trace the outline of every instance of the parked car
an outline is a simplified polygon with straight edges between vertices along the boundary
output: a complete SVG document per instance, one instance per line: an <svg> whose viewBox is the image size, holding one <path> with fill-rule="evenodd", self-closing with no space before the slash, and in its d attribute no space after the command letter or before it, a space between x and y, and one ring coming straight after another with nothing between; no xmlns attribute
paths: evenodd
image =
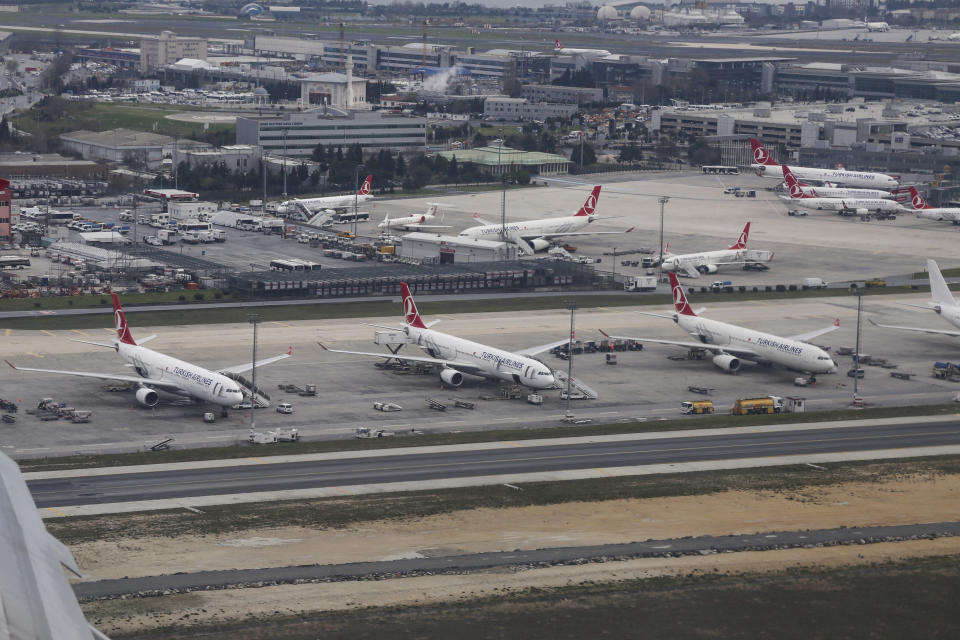
<svg viewBox="0 0 960 640"><path fill-rule="evenodd" d="M144 236L144 242L150 245L155 246L162 246L163 242L159 238L155 236Z"/></svg>
<svg viewBox="0 0 960 640"><path fill-rule="evenodd" d="M282 402L277 405L276 410L278 413L287 414L293 414L293 408L291 404L286 402Z"/></svg>

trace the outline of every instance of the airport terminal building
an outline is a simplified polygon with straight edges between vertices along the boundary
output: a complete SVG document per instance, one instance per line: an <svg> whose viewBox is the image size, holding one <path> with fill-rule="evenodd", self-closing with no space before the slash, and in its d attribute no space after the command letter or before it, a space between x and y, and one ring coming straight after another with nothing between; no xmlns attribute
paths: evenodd
<svg viewBox="0 0 960 640"><path fill-rule="evenodd" d="M358 142L367 152L383 149L402 152L416 152L426 150L426 118L386 114L376 111L346 111L317 109L298 113L289 113L279 118L237 117L237 144L262 146L267 153L282 154L298 157L309 157L317 144L346 148Z"/></svg>

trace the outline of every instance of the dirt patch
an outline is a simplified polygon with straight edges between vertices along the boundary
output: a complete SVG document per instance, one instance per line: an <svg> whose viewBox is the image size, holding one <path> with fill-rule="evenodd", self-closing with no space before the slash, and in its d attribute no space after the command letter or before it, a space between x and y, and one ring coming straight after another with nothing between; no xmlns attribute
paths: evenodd
<svg viewBox="0 0 960 640"><path fill-rule="evenodd" d="M132 538L70 545L87 580L143 576L208 570L268 567L307 564L333 564L547 547L596 545L685 536L743 534L767 531L923 523L960 519L960 476L905 476L888 481L805 488L795 491L729 491L711 495L617 500L495 509L483 508L419 518L365 522L336 529L297 527L252 529L230 534ZM150 515L137 515L137 520L150 519Z"/></svg>

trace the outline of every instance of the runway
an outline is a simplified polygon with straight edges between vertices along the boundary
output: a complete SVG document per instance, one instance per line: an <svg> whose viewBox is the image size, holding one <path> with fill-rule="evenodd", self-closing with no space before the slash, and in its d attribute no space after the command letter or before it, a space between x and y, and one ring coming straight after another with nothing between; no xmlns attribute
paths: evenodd
<svg viewBox="0 0 960 640"><path fill-rule="evenodd" d="M633 468L649 465L681 465L694 462L757 460L757 466L785 464L820 455L922 448L926 455L934 455L938 448L960 446L960 428L952 421L906 420L901 422L825 428L807 425L765 430L746 429L725 433L712 430L707 434L649 434L637 439L574 438L559 444L528 441L490 446L466 445L422 452L416 449L353 453L312 461L261 460L262 464L222 461L215 466L183 465L157 471L97 475L65 472L29 480L28 485L39 508L138 502L148 505L150 501L272 492L273 499L283 499L283 492L320 488L355 487L359 485L398 486L407 491L417 483L444 480L460 480L461 486L485 484L483 477L521 475L528 478L559 479L549 474L576 471Z"/></svg>

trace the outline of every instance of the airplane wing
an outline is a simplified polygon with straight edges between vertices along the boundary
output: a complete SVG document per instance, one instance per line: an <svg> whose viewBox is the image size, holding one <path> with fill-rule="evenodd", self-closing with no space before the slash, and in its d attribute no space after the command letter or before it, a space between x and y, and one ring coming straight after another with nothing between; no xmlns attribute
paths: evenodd
<svg viewBox="0 0 960 640"><path fill-rule="evenodd" d="M564 237L585 236L599 235L620 234L629 233L633 231L635 227L631 227L623 231L596 231L574 232L569 232L549 234L544 234L538 237L548 239Z"/></svg>
<svg viewBox="0 0 960 640"><path fill-rule="evenodd" d="M10 367L16 370L49 373L99 379L134 383L147 385L171 392L177 392L182 388L173 381L158 380L136 376L90 372L42 369L38 368L18 367L6 360L5 361Z"/></svg>
<svg viewBox="0 0 960 640"><path fill-rule="evenodd" d="M253 362L218 369L218 372L226 374L227 373L241 374L252 369L253 367ZM287 353L277 356L257 361L257 366L263 366L290 357L292 354L292 346Z"/></svg>
<svg viewBox="0 0 960 640"><path fill-rule="evenodd" d="M726 347L699 342L656 339L631 336L614 336L603 333L608 337L616 339L633 340L640 342L649 343L663 344L682 347L690 349L702 349L716 353L723 353L733 355L740 358L755 361L763 361L763 357L751 350L737 347Z"/></svg>
<svg viewBox="0 0 960 640"><path fill-rule="evenodd" d="M487 225L488 226L496 224L492 222L491 222L479 217L479 216L476 212L473 217L477 222L483 225Z"/></svg>
<svg viewBox="0 0 960 640"><path fill-rule="evenodd" d="M418 230L423 229L443 229L452 228L452 225L437 225L415 224L408 224L403 226L407 227L405 228Z"/></svg>
<svg viewBox="0 0 960 640"><path fill-rule="evenodd" d="M516 351L516 354L524 356L533 356L550 350L556 347L567 344L569 343L569 339L565 338L554 342L542 345L531 347Z"/></svg>
<svg viewBox="0 0 960 640"><path fill-rule="evenodd" d="M361 352L335 349L331 349L318 342L318 345L326 351L336 353L341 353L371 357L390 358L441 365L447 367L452 368L467 374L479 375L481 371L479 367L457 361L434 358L423 356L410 356L380 352Z"/></svg>
<svg viewBox="0 0 960 640"><path fill-rule="evenodd" d="M839 319L833 325L823 328L800 334L789 336L790 339L803 342L807 342L819 336L835 330L839 327Z"/></svg>
<svg viewBox="0 0 960 640"><path fill-rule="evenodd" d="M17 464L0 452L0 637L13 639L74 640L107 640L105 635L88 625L64 572L64 567L79 576L79 569L69 549L47 531Z"/></svg>
<svg viewBox="0 0 960 640"><path fill-rule="evenodd" d="M960 337L960 331L950 330L943 330L923 328L892 325L882 324L875 321L871 317L870 322L876 326L886 328L909 331L913 331L939 335L946 335L952 337Z"/></svg>

